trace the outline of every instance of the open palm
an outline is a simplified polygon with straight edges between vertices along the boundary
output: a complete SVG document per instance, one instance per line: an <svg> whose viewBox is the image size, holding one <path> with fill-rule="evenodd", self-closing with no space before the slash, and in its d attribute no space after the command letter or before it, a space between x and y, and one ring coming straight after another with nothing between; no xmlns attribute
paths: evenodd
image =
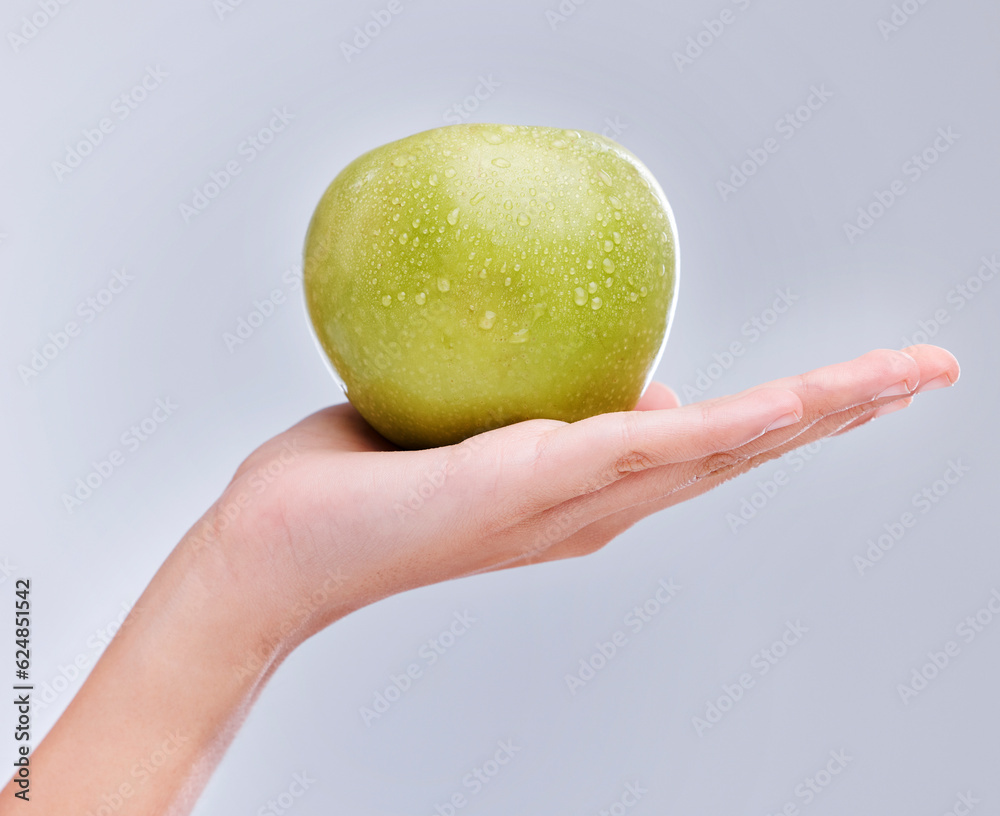
<svg viewBox="0 0 1000 816"><path fill-rule="evenodd" d="M939 347L921 345L902 351L876 350L857 359L769 383L732 396L680 407L672 390L653 382L634 411L600 415L570 424L553 420L532 420L482 433L456 445L420 451L401 450L377 434L348 403L319 411L263 445L246 460L194 539L211 543L214 529L232 525L238 528L239 552L208 548L263 604L276 623L295 618L295 639L304 638L351 610L407 589L484 571L592 553L645 516L698 495L792 449L859 426L879 415L908 405L915 391L954 384L960 373L954 357ZM337 595L319 592L336 575ZM303 605L303 599L328 595L332 600Z"/></svg>

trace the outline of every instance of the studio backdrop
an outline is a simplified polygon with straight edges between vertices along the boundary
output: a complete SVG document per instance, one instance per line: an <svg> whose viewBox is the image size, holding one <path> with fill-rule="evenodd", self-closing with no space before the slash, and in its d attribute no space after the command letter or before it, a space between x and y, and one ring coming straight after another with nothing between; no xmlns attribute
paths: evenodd
<svg viewBox="0 0 1000 816"><path fill-rule="evenodd" d="M302 298L302 252L308 220L328 183L359 154L422 130L469 122L554 126L607 135L640 157L661 183L676 217L682 266L676 320L655 376L691 403L884 348L927 342L947 347L962 363L962 382L854 433L805 448L639 524L593 556L426 587L360 610L305 643L273 677L200 801L197 814L805 814L988 813L999 809L1000 555L996 519L1000 345L1000 108L1000 9L993 2L722 0L467 0L184 0L168 4L11 0L0 13L3 116L0 191L2 495L6 530L0 550L0 604L13 606L16 580L32 580L33 745L54 724L161 563L256 446L321 407L345 400L314 343ZM13 768L15 710L6 707L0 761ZM13 616L2 629L13 653Z"/></svg>

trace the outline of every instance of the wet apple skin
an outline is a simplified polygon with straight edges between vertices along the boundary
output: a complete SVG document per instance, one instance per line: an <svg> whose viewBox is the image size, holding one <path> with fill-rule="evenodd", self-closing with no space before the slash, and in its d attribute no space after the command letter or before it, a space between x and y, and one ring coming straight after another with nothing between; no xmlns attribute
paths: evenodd
<svg viewBox="0 0 1000 816"><path fill-rule="evenodd" d="M313 215L306 240L304 276L307 305L318 340L345 386L349 400L378 432L403 448L422 448L452 444L487 429L537 417L572 422L598 413L633 409L662 352L675 304L678 279L676 229L663 191L639 160L615 142L593 133L538 127L472 124L433 129L378 148L353 161L328 187Z"/></svg>

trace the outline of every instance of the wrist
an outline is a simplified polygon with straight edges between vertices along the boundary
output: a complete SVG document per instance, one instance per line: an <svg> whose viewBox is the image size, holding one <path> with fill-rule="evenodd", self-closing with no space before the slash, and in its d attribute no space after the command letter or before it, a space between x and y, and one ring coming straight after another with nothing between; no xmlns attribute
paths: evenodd
<svg viewBox="0 0 1000 816"><path fill-rule="evenodd" d="M206 601L206 613L217 627L229 628L236 646L241 673L272 671L290 652L311 635L365 604L355 602L348 592L349 578L342 569L322 564L302 565L290 558L289 532L273 512L260 505L239 505L227 492L184 538L171 558L176 558L178 569L193 576L210 600Z"/></svg>
<svg viewBox="0 0 1000 816"><path fill-rule="evenodd" d="M248 598L237 592L231 575L226 572L216 556L193 549L189 540L184 538L162 566L137 604L139 614L135 634L142 633L143 639L159 646L157 657L168 672L171 662L183 661L187 670L201 682L212 683L219 692L239 698L262 684L288 653L270 635L266 614Z"/></svg>

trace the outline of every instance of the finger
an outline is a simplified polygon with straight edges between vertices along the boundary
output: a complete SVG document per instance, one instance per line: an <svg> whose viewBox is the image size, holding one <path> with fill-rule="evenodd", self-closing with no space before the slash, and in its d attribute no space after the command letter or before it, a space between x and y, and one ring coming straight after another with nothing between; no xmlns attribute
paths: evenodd
<svg viewBox="0 0 1000 816"><path fill-rule="evenodd" d="M640 411L671 409L681 407L681 400L674 390L661 383L655 381L650 384L633 410Z"/></svg>
<svg viewBox="0 0 1000 816"><path fill-rule="evenodd" d="M809 444L823 438L824 426L834 425L846 416L853 416L857 408L852 408L838 414L832 415L780 448L743 461L741 465L715 473L702 480L684 485L670 492L661 491L654 498L611 513L581 528L564 540L545 551L532 553L535 561L550 561L583 556L596 551L643 519L682 502L695 498L757 466L780 456L794 448ZM846 428L828 435L835 436L851 427L855 421L849 420ZM870 409L864 414L869 421L878 409ZM890 407L904 402L908 404L911 399L890 403Z"/></svg>
<svg viewBox="0 0 1000 816"><path fill-rule="evenodd" d="M881 349L869 352L854 360L823 367L801 375L777 380L766 385L770 387L791 388L802 398L805 408L803 423L809 424L819 418L855 405L911 394L918 387L920 380L920 368L915 358L901 351ZM788 430L787 435L792 436L794 431Z"/></svg>
<svg viewBox="0 0 1000 816"><path fill-rule="evenodd" d="M913 402L913 397L905 397L889 401L878 407L873 407L866 410L857 418L850 422L839 430L832 433L831 436L839 436L861 427L875 419L881 418L890 414L894 413L907 407Z"/></svg>
<svg viewBox="0 0 1000 816"><path fill-rule="evenodd" d="M672 410L600 415L555 429L539 437L535 465L528 473L528 482L517 491L524 497L513 509L504 508L505 518L520 518L573 502L576 529L611 513L665 495L720 470L733 470L750 457L787 443L823 417L853 406L912 392L919 382L919 366L911 356L898 351L878 350L846 363L824 367L800 376L784 378L730 397ZM653 472L643 480L634 474ZM685 462L688 466L663 468ZM798 406L790 401L798 394Z"/></svg>
<svg viewBox="0 0 1000 816"><path fill-rule="evenodd" d="M928 344L919 344L904 348L903 351L917 361L921 369L921 382L918 388L918 393L946 386L943 382L933 383L941 377L945 377L949 385L956 383L960 377L961 372L959 364L955 356L943 348Z"/></svg>
<svg viewBox="0 0 1000 816"><path fill-rule="evenodd" d="M795 421L801 416L802 405L796 394L780 389L763 389L728 403L704 407L697 405L674 409L624 412L598 415L551 430L539 439L533 465L522 488L531 495L531 503L539 510L554 506L582 494L592 492L629 474L676 462L699 458L741 445L761 435L769 427L782 420Z"/></svg>
<svg viewBox="0 0 1000 816"><path fill-rule="evenodd" d="M960 366L952 354L941 348L932 345L920 344L902 350L915 359L920 367L920 383L916 390L917 394L949 387L957 382L960 376ZM871 409L833 435L838 436L860 427L875 419L883 417L910 405L913 399L899 399Z"/></svg>
<svg viewBox="0 0 1000 816"><path fill-rule="evenodd" d="M493 483L496 499L489 515L509 526L547 512L572 510L572 521L566 525L564 538L600 518L623 509L677 493L677 501L692 497L783 453L836 432L872 408L909 395L919 384L944 373L957 377L957 364L948 352L930 346L914 348L915 357L898 351L878 350L854 360L774 382L731 397L667 411L656 410L602 415L575 423L541 428L513 450L505 446L506 475ZM776 421L780 409L792 409L789 426L761 433ZM796 407L790 392L777 386L793 389L800 399ZM505 485L498 495L497 484Z"/></svg>
<svg viewBox="0 0 1000 816"><path fill-rule="evenodd" d="M657 474L636 474L632 482L647 481L645 493L638 491L644 500L624 509L616 509L598 521L582 527L546 555L546 560L583 554L601 546L642 518L658 511L706 492L719 484L767 461L777 458L793 449L819 440L827 436L839 435L879 417L898 411L912 403L912 397L900 396L874 400L866 405L853 405L822 418L784 443L749 455L742 461L735 459L731 468L720 468L703 479L691 482L688 474L676 473L686 465L675 466L673 474L665 474L668 483L655 485ZM947 387L957 381L960 371L957 360L945 350L931 346L916 346L905 349L918 365L921 385L916 393ZM585 518L589 512L578 507L559 509ZM750 448L764 443L768 436L779 436L776 432L751 443ZM618 489L623 482L600 492L605 494ZM581 497L581 503L589 499L595 497ZM795 432L795 427L789 427L786 432ZM807 414L810 406L805 402ZM823 369L812 374L824 373Z"/></svg>
<svg viewBox="0 0 1000 816"><path fill-rule="evenodd" d="M852 409L827 418L796 438L794 442L781 446L781 451L772 451L745 460L732 468L721 470L701 480L684 482L675 473L667 488L661 484L643 493L654 497L611 512L589 523L569 531L568 537L544 549L536 546L524 549L525 557L520 560L522 564L551 561L583 556L595 552L644 518L680 503L694 498L747 471L794 448L813 443L823 437L823 426L837 422L838 417L853 416L856 409ZM584 509L582 503L592 497L582 497L568 507L554 509L543 515L540 524L552 524L551 519L561 513L563 518L586 518L595 515L595 506ZM870 420L877 409L871 409L864 415ZM652 481L654 474L642 475ZM513 561L503 566L517 566ZM849 419L847 428L854 423ZM614 504L621 504L620 497ZM683 466L676 465L674 471ZM839 431L829 435L839 435Z"/></svg>
<svg viewBox="0 0 1000 816"><path fill-rule="evenodd" d="M905 405L910 397L897 395L902 389L895 385L904 381L907 388L922 380L926 382L956 373L954 358L945 351L932 348L915 350L916 358L893 352L874 352L850 362L816 370L800 377L797 387L803 399L804 413L802 421L755 439L740 448L711 455L700 461L687 462L631 475L600 491L571 500L557 510L577 520L577 525L567 528L568 540L551 554L554 559L591 547L595 539L591 534L574 541L574 530L587 528L594 521L637 506L641 508L637 518L699 495L732 478L794 449L833 434L867 415ZM791 379L776 381L793 386Z"/></svg>
<svg viewBox="0 0 1000 816"><path fill-rule="evenodd" d="M764 387L787 387L799 395L803 402L804 412L800 422L751 441L739 454L742 459L773 451L773 458L794 448L831 434L871 411L877 411L890 403L908 399L926 378L948 370L954 358L944 350L927 347L934 350L929 354L918 354L920 361L903 351L875 350L851 361L820 368L803 375L777 380ZM704 476L717 469L714 461L697 464L691 475Z"/></svg>
<svg viewBox="0 0 1000 816"><path fill-rule="evenodd" d="M616 484L593 496L585 496L543 515L540 524L553 523L545 519L562 514L563 518L588 519L600 514L599 502L606 499L611 511L593 521L568 530L569 536L543 553L536 548L531 554L538 561L554 560L585 555L598 549L645 517L698 496L739 475L795 448L810 444L828 435L829 429L852 422L858 408L851 408L816 423L791 441L773 449L742 458L734 451L732 464L721 468L703 478L693 478L680 472L688 463L662 468L659 472L637 475L645 484L627 486L631 495L627 507L621 496L607 495L613 490L626 489L624 483ZM589 500L591 507L584 506Z"/></svg>
<svg viewBox="0 0 1000 816"><path fill-rule="evenodd" d="M825 367L798 377L783 379L727 400L689 406L665 414L673 418L688 417L701 419L700 427L679 423L633 428L606 446L612 455L602 454L598 472L589 471L592 485L588 491L569 478L552 474L546 481L558 489L575 488L564 499L585 507L580 520L592 520L632 505L652 500L718 471L736 468L745 460L783 446L796 447L820 435L825 435L855 419L857 415L844 418L837 427L821 426L801 441L791 441L828 415L916 388L920 370L914 359L900 352L878 350L846 363ZM727 412L749 406L757 396L796 393L800 399L799 418L781 428L769 428L767 433L744 433L742 439L731 429L711 428L711 422L724 422ZM579 446L574 471L585 472L586 462L580 460L601 449L600 433L611 433L611 421L621 414L593 418L606 421L603 426L585 429L591 433L583 438L580 432L587 420L551 433L552 444L541 451L540 460L549 453L551 462L574 461L573 453L557 446ZM658 431L667 438L655 441L649 438ZM638 418L655 417L655 414L632 414Z"/></svg>
<svg viewBox="0 0 1000 816"><path fill-rule="evenodd" d="M596 550L646 516L701 494L745 471L798 447L847 430L908 405L913 399L908 396L878 396L893 387L885 385L902 373L912 375L905 360L893 359L893 353L875 352L850 363L819 369L802 377L803 392L814 397L803 401L806 415L838 402L847 406L816 419L808 426L805 415L801 423L763 436L749 444L756 451L737 452L730 464L700 479L692 479L690 474L681 472L689 463L663 467L653 471L633 474L595 494L581 497L542 514L536 522L539 529L547 531L562 529L567 534L560 542L551 545L552 533L534 535L535 543L523 548L522 557L504 566L580 556ZM951 354L934 346L915 346L905 350L919 368L916 380L904 377L907 387L923 382L925 390L945 387L959 379L958 363ZM835 400L832 393L838 382L840 390ZM793 384L787 379L770 384ZM636 482L645 482L642 490L637 490ZM865 402L855 402L866 397L872 398ZM788 434L783 442L779 437Z"/></svg>
<svg viewBox="0 0 1000 816"><path fill-rule="evenodd" d="M905 387L896 389L900 394L917 389L923 372L912 378L912 370L905 372L899 371L895 377L885 377L892 368L886 368L886 355L894 355L898 361L901 357L905 365L910 365L904 358L916 354L922 356L925 364L934 359L934 368L956 378L958 374L957 362L947 351L933 346L915 346L900 352L885 350L876 350L854 360L817 369L806 374L776 380L756 386L734 395L726 395L701 401L697 404L708 406L727 403L763 388L786 388L802 394L802 387L826 389L830 394L826 407L817 399L810 400L813 410L803 417L803 424L807 425L817 416L837 410L852 398L861 401L869 400L873 393L877 395L885 390L891 390L898 382L873 392L872 379L862 381L857 378L860 363L866 365L868 374L885 387L887 379L894 379L904 373L909 379L904 378ZM838 380L843 383L845 376L850 376L853 392L836 387ZM873 403L873 410L885 402L899 397L886 394L879 403ZM785 436L791 438L795 431L789 430Z"/></svg>
<svg viewBox="0 0 1000 816"><path fill-rule="evenodd" d="M886 372L893 371L906 376L893 385L889 385L876 397L881 400L872 406L877 408L889 401L936 388L954 384L960 376L960 367L955 357L945 349L930 345L922 344L908 347L899 351L875 350L855 360L818 369L803 375L776 380L758 387L776 387L789 388L804 396L798 385L827 390L831 398L831 407L837 403L844 404L848 395L842 390L838 393L833 387L837 379L849 373L855 376L858 372L857 365L863 362L869 366L868 374L880 379L883 385L887 383ZM856 398L864 402L866 392L872 389L871 381L859 381L854 382ZM891 356L903 361L903 369L891 368ZM916 365L916 376L907 362L906 357L911 358ZM803 422L809 423L808 410ZM724 401L730 397L715 398Z"/></svg>

